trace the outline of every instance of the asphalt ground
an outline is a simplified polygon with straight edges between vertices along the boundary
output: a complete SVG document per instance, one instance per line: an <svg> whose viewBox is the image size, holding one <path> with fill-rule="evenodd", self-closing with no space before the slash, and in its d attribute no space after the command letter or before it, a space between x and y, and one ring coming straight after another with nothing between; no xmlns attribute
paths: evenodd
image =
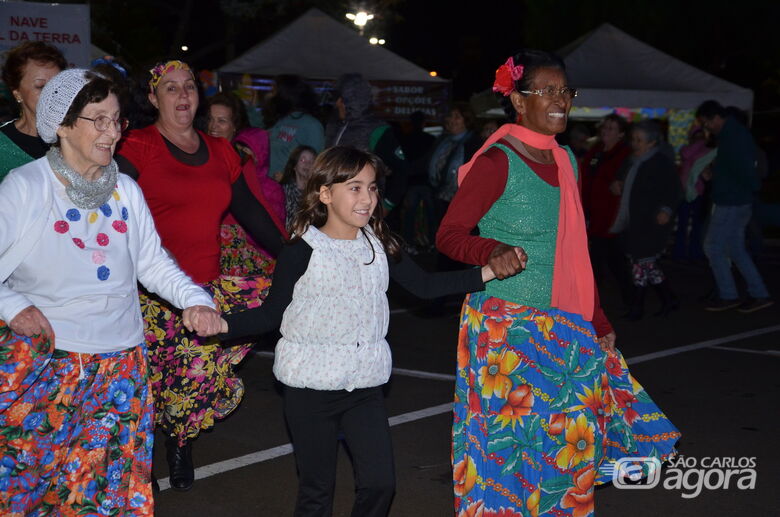
<svg viewBox="0 0 780 517"><path fill-rule="evenodd" d="M602 302L618 333L618 347L629 361L630 370L683 435L678 447L687 466L662 471L659 484L653 489L626 489L609 485L596 490L596 514L601 517L624 516L780 516L780 498L775 485L780 478L779 415L780 304L752 314L706 312L701 298L712 288L706 265L666 261L665 269L680 299L680 310L663 319L649 315L639 322L623 321L616 288L609 280L602 287ZM396 371L386 389L386 401L391 421L397 473L397 491L390 515L398 517L452 516L452 477L449 459L451 414L459 304L457 297L449 299L443 315L431 316L424 303L391 288L391 323L388 339L393 350ZM193 444L197 479L191 492L180 493L169 489L163 446L157 447L154 469L163 489L156 496L156 515L163 517L236 516L291 516L297 488L295 465L284 422L279 388L271 373L273 340L266 338L240 368L247 392L240 408ZM354 492L351 465L342 447L333 516L349 516ZM758 264L772 293L780 294L780 247L769 247ZM709 467L728 462L755 462L755 481L751 487L750 473L740 470L731 475L727 489L717 484L729 474ZM646 309L650 314L658 308L658 300L650 292Z"/></svg>

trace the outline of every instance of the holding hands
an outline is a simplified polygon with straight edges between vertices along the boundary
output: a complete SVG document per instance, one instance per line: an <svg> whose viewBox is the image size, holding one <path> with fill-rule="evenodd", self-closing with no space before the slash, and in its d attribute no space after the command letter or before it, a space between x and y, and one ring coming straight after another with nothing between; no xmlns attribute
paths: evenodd
<svg viewBox="0 0 780 517"><path fill-rule="evenodd" d="M197 305L184 309L182 316L182 322L187 329L192 332L196 332L198 336L205 337L212 336L222 331L224 321L216 310L206 306L201 305Z"/></svg>
<svg viewBox="0 0 780 517"><path fill-rule="evenodd" d="M500 242L492 251L488 259L488 264L483 267L483 281L487 281L496 278L500 280L513 276L526 268L528 257L522 247L514 247Z"/></svg>

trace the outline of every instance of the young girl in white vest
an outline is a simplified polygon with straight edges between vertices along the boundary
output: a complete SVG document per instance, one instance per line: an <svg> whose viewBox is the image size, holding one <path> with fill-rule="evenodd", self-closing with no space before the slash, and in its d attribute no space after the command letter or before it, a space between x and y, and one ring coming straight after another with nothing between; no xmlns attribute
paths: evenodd
<svg viewBox="0 0 780 517"><path fill-rule="evenodd" d="M396 487L392 447L382 388L391 374L391 353L385 337L388 328L389 312L386 291L391 277L418 297L432 298L448 294L483 290L485 282L495 278L489 267L442 273L427 273L403 252L383 221L378 185L385 168L377 156L349 147L334 147L322 152L315 162L293 225L293 240L280 252L269 294L262 307L225 316L226 339L273 330L280 325L281 337L275 349L274 374L284 386L284 408L299 473L299 489L294 516L331 516L340 431L351 454L355 474L356 498L351 516L386 517Z"/></svg>

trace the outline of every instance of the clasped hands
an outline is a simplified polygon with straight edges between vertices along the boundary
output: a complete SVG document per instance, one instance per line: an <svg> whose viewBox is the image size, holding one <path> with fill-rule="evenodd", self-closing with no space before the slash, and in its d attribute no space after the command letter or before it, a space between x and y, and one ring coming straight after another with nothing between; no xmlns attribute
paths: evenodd
<svg viewBox="0 0 780 517"><path fill-rule="evenodd" d="M198 305L183 309L182 320L184 325L190 332L195 332L203 338L227 331L227 324L216 310L206 306ZM50 352L54 351L55 335L50 323L44 314L36 306L28 306L16 315L8 324L12 331L20 335L31 337L38 335L42 335L48 338L50 342Z"/></svg>
<svg viewBox="0 0 780 517"><path fill-rule="evenodd" d="M487 281L494 278L502 280L518 274L526 268L528 257L522 247L514 247L500 242L493 250L488 258L488 264L483 267L483 280Z"/></svg>
<svg viewBox="0 0 780 517"><path fill-rule="evenodd" d="M212 336L224 331L226 324L218 311L209 307L201 305L185 308L182 314L182 324L191 332L195 332L198 336L205 337Z"/></svg>

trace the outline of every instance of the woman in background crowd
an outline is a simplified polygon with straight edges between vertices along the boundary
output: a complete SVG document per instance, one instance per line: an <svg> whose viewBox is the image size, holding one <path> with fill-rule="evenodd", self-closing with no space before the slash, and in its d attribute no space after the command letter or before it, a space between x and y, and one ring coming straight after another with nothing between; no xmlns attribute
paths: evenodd
<svg viewBox="0 0 780 517"><path fill-rule="evenodd" d="M676 209L682 198L682 191L675 165L659 147L663 137L660 128L656 122L648 120L635 124L631 131L631 143L633 157L625 177L616 182L616 191L621 193L618 211L610 232L620 235L622 248L630 260L634 291L628 317L633 320L642 319L647 286L653 286L663 305L656 315L666 315L677 308L677 301L661 268L658 261L670 238Z"/></svg>
<svg viewBox="0 0 780 517"><path fill-rule="evenodd" d="M271 283L266 276L238 277L222 275L220 267L220 229L224 215L228 209L254 240L275 256L282 246L281 234L272 218L252 193L244 179L240 158L227 140L213 137L195 129L193 123L199 103L198 89L191 68L180 60L159 63L150 72L148 100L158 111L158 119L153 125L130 132L123 141L118 159L121 168L137 180L148 203L163 244L184 271L211 293L222 313L259 305ZM151 295L141 294L149 348L157 423L165 435L171 485L175 490L189 490L194 481L191 445L202 429L208 429L238 406L244 391L242 382L233 371L251 348L251 343L222 348L215 343L194 339L186 331L177 310Z"/></svg>
<svg viewBox="0 0 780 517"><path fill-rule="evenodd" d="M685 198L679 207L675 240L672 256L677 259L700 261L705 259L703 248L703 226L707 211L704 200L705 182L699 177L691 178L694 166L698 160L712 151L704 130L701 126L694 126L689 133L688 143L680 149L680 157L679 174L681 185L685 194Z"/></svg>
<svg viewBox="0 0 780 517"><path fill-rule="evenodd" d="M23 43L7 52L2 71L2 80L10 91L19 109L19 117L0 127L0 182L11 169L44 156L50 146L39 137L36 125L36 117L37 101L44 86L49 80L67 67L67 63L61 52L53 46L47 43L36 41Z"/></svg>
<svg viewBox="0 0 780 517"><path fill-rule="evenodd" d="M457 174L459 167L468 162L481 145L483 141L474 130L475 118L473 110L467 102L456 102L451 105L444 124L445 133L439 137L433 145L428 168L429 183L433 189L436 206L436 222L440 221L444 215L458 187Z"/></svg>
<svg viewBox="0 0 780 517"><path fill-rule="evenodd" d="M322 124L316 117L318 109L317 100L311 87L299 76L284 74L276 77L271 95L267 101L264 116L270 135L270 148L269 175L277 181L281 180L282 172L291 152L300 145L306 145L315 149L318 154L324 147L324 129Z"/></svg>
<svg viewBox="0 0 780 517"><path fill-rule="evenodd" d="M314 148L307 146L298 146L291 153L284 170L281 182L284 190L286 218L289 228L301 202L301 197L310 175L313 164L317 154Z"/></svg>
<svg viewBox="0 0 780 517"><path fill-rule="evenodd" d="M600 124L598 133L599 139L579 162L582 176L582 192L583 206L588 224L588 231L591 260L597 281L603 281L608 270L612 275L620 287L624 303L629 304L631 296L631 284L624 254L616 234L610 231L617 214L620 196L610 189L623 165L630 156L631 148L626 142L628 123L622 116L613 113L605 117Z"/></svg>
<svg viewBox="0 0 780 517"><path fill-rule="evenodd" d="M337 98L335 104L336 117L332 118L326 126L325 141L327 147L337 146L351 146L364 151L369 151L379 156L388 168L387 176L381 188L383 192L383 204L386 215L401 203L406 192L408 175L408 166L401 147L392 128L374 114L372 86L361 74L349 73L341 76L334 88ZM386 220L389 226L394 227L391 220ZM398 218L396 212L393 217Z"/></svg>
<svg viewBox="0 0 780 517"><path fill-rule="evenodd" d="M267 131L249 126L245 107L242 101L234 94L220 92L208 99L208 134L214 137L224 138L232 142L243 163L243 177L251 191L271 216L280 232L284 233L285 211L285 199L283 190L277 182L268 177L269 144ZM241 276L261 274L271 275L273 262L268 252L259 247L244 231L233 216L228 213L225 218L221 234L222 242L222 273Z"/></svg>

